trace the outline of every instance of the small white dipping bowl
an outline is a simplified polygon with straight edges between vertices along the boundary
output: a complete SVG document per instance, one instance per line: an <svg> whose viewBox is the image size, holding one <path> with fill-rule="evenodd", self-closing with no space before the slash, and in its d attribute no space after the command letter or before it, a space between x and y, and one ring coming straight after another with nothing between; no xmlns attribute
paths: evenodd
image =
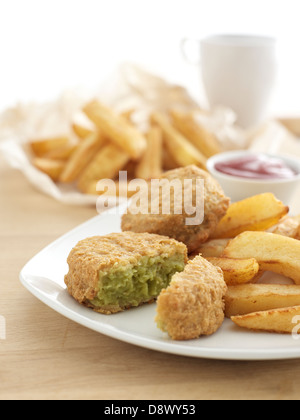
<svg viewBox="0 0 300 420"><path fill-rule="evenodd" d="M233 176L222 173L215 168L216 164L226 162L250 155L259 155L260 153L244 151L235 151L225 152L214 156L207 161L207 169L215 179L219 182L227 196L230 197L232 202L239 201L252 196L268 192L272 193L286 205L290 205L292 199L296 192L298 186L300 186L300 159L291 157L289 156L266 153L261 153L266 156L283 160L290 167L298 173L294 178L289 179L259 180Z"/></svg>

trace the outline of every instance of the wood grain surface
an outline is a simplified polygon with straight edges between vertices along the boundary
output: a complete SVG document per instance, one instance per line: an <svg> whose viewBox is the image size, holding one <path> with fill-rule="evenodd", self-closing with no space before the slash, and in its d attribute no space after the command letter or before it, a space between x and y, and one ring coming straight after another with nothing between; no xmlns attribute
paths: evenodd
<svg viewBox="0 0 300 420"><path fill-rule="evenodd" d="M0 316L6 319L6 340L0 340L0 400L31 399L88 399L113 400L164 399L229 400L262 399L281 400L300 399L300 361L232 362L196 359L160 353L126 344L84 328L58 314L31 295L19 282L19 273L28 260L50 243L66 232L96 215L96 208L74 207L61 204L35 190L19 172L10 168L0 159Z"/></svg>

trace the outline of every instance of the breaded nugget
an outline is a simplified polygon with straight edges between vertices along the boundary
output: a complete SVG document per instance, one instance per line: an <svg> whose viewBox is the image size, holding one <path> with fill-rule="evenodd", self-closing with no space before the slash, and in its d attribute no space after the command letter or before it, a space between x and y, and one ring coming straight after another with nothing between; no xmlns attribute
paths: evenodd
<svg viewBox="0 0 300 420"><path fill-rule="evenodd" d="M184 180L193 180L192 190L193 202L196 206L196 179L204 180L204 219L202 223L193 225L187 225L187 219L191 217L186 212L184 205L178 215L178 202L184 202L182 195L179 197L172 193L170 195L170 210L169 214L164 214L163 210L166 198L164 194L154 197L150 196L140 202L147 202L147 208L142 210L142 214L134 214L133 205L129 206L127 212L122 219L122 231L145 232L159 234L173 238L186 244L190 253L198 249L200 245L206 242L213 233L222 217L225 215L230 204L230 199L226 197L219 183L207 172L193 165L187 167L166 172L160 179L172 182L178 180L184 185ZM159 207L159 214L153 214L153 208ZM153 204L155 200L159 200L158 206ZM184 193L189 192L185 190Z"/></svg>
<svg viewBox="0 0 300 420"><path fill-rule="evenodd" d="M168 288L163 290L159 296L157 302L157 314L156 321L158 326L162 331L167 332L172 339L177 340L187 340L214 334L221 326L224 320L224 313L225 307L224 300L227 288L223 275L222 270L214 266L199 255L194 260L189 262L185 269L182 273L175 274Z"/></svg>
<svg viewBox="0 0 300 420"><path fill-rule="evenodd" d="M69 272L64 278L69 292L78 302L93 309L98 312L105 314L111 314L152 301L157 297L163 288L168 286L174 274L183 270L187 261L187 250L185 245L176 241L162 236L147 234L137 234L130 232L112 234L101 237L89 238L78 243L76 247L72 250L68 258Z"/></svg>

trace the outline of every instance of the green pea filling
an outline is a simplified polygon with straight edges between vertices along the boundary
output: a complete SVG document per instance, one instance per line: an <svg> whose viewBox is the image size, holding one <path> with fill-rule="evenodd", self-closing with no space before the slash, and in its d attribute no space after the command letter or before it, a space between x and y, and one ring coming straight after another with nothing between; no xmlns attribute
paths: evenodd
<svg viewBox="0 0 300 420"><path fill-rule="evenodd" d="M106 273L99 273L99 290L96 298L90 301L94 306L99 307L113 305L117 305L122 307L133 306L138 306L142 303L157 297L164 288L168 287L172 278L175 273L184 271L185 265L184 255L174 255L176 256L165 258L161 256L153 257L144 257L139 261L138 265L121 266L117 266L113 268Z"/></svg>

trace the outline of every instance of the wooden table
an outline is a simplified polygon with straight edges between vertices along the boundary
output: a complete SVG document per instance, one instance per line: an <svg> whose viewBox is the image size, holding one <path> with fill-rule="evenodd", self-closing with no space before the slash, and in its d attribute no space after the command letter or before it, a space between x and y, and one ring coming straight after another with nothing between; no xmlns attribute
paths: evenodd
<svg viewBox="0 0 300 420"><path fill-rule="evenodd" d="M196 359L165 354L141 348L112 339L82 327L58 314L31 295L19 282L19 272L29 259L51 242L79 224L96 215L95 208L71 207L58 203L36 191L20 173L10 169L1 159L0 164L0 247L1 251L0 274L0 315L6 319L6 340L0 340L0 399L148 399L200 399L298 399L300 395L300 361L244 362L232 362Z"/></svg>

